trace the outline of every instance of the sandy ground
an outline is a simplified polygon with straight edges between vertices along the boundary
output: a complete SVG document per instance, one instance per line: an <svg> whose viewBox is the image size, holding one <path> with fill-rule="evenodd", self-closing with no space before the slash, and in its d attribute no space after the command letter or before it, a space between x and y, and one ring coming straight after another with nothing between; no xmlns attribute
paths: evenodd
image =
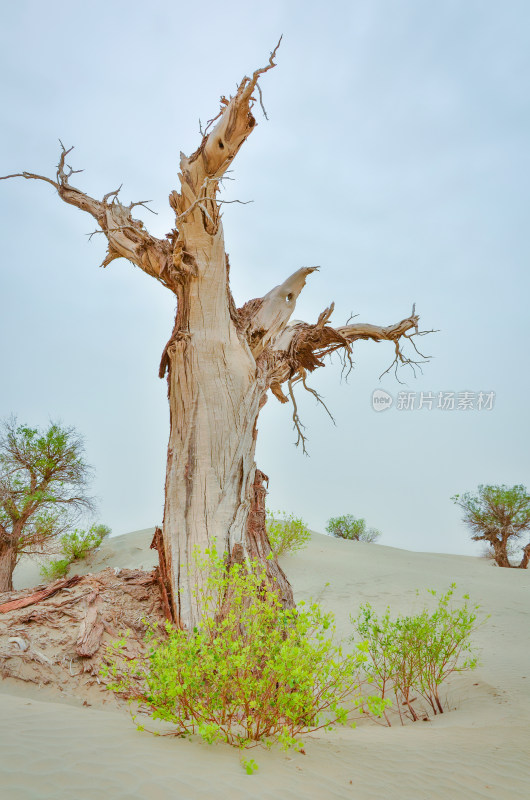
<svg viewBox="0 0 530 800"><path fill-rule="evenodd" d="M476 671L455 677L446 693L450 712L431 721L387 728L371 723L306 739L306 755L254 749L247 754L259 763L259 772L249 777L242 771L236 751L224 745L211 745L138 733L126 715L111 704L102 710L69 702L52 691L10 679L0 683L0 800L61 800L65 798L149 800L196 800L204 798L355 798L359 800L434 800L488 798L495 800L526 799L530 794L530 652L528 632L530 613L530 571L498 569L482 558L416 553L387 547L346 542L315 534L306 550L283 560L283 566L292 581L297 599L315 597L335 613L339 632L350 633L349 615L367 600L381 611L389 604L396 613L419 610L416 589L446 589L453 581L492 617L475 634L475 642L482 648L481 665ZM148 549L153 531L145 530L110 539L83 569L92 573L109 566L150 569L157 555ZM17 568L16 588L34 585L40 581L37 566L27 563Z"/></svg>

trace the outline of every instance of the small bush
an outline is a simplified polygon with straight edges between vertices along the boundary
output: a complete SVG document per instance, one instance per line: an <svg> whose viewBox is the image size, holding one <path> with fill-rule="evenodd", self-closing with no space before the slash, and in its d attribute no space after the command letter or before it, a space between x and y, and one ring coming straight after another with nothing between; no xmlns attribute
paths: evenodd
<svg viewBox="0 0 530 800"><path fill-rule="evenodd" d="M108 653L108 663L103 673L114 680L108 687L146 707L153 718L173 723L176 735L197 734L210 743L221 740L238 747L259 743L301 748L303 744L296 738L302 733L349 722L355 709L367 702L358 696L360 667L367 658L361 645L346 653L334 639L333 616L324 613L316 603L300 603L297 610L284 610L277 593L268 586L266 574L261 565L254 563L251 571L236 563L227 574L224 560L208 550L205 556L197 556L196 566L204 583L199 594L205 614L201 629L187 632L167 624L165 629L153 629L150 634L150 649L146 658L132 661L119 657L126 640L115 643ZM371 712L381 715L386 702L375 697L370 703Z"/></svg>
<svg viewBox="0 0 530 800"><path fill-rule="evenodd" d="M366 522L363 518L357 519L350 514L329 519L326 527L326 531L335 537L355 541L360 541L370 543L375 542L381 535L380 531L372 527L368 528Z"/></svg>
<svg viewBox="0 0 530 800"><path fill-rule="evenodd" d="M367 642L369 661L368 676L383 700L393 694L403 724L402 707L406 715L417 721L419 717L412 704L415 695L421 695L435 715L443 713L443 707L438 687L453 673L474 669L477 664L476 654L470 642L470 636L477 626L477 613L479 606L469 607L469 597L465 594L463 606L451 606L455 588L453 583L448 591L439 596L437 606L431 614L426 608L417 615L391 619L389 607L381 617L376 614L370 604L362 605L358 617L352 620L355 632L353 637ZM390 725L389 717L385 711L386 722ZM424 711L422 717L428 716L428 711ZM430 591L432 595L436 597L436 591Z"/></svg>
<svg viewBox="0 0 530 800"><path fill-rule="evenodd" d="M41 567L40 573L45 581L50 582L66 576L71 562L69 559L60 559L56 560L53 560L48 564Z"/></svg>
<svg viewBox="0 0 530 800"><path fill-rule="evenodd" d="M272 512L268 510L267 513L266 526L269 539L274 556L278 557L288 553L292 553L300 550L306 547L311 538L311 534L307 526L302 519L291 514L287 516L282 512Z"/></svg>
<svg viewBox="0 0 530 800"><path fill-rule="evenodd" d="M107 525L98 524L91 527L88 531L76 529L72 532L64 534L60 539L63 553L68 560L72 561L84 558L95 549L100 546L104 538L110 534L111 530Z"/></svg>

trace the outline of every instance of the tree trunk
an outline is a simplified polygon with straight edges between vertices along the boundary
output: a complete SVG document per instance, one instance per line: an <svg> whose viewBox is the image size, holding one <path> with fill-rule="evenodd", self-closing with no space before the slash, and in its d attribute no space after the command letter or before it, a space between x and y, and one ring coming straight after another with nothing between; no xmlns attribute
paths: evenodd
<svg viewBox="0 0 530 800"><path fill-rule="evenodd" d="M11 591L13 590L12 576L17 562L17 554L16 547L10 543L0 542L0 593Z"/></svg>
<svg viewBox="0 0 530 800"><path fill-rule="evenodd" d="M496 564L500 567L510 568L511 566L507 553L506 542L494 542L492 544L494 551L494 559Z"/></svg>
<svg viewBox="0 0 530 800"><path fill-rule="evenodd" d="M265 401L267 387L245 340L240 337L230 314L225 252L221 225L214 235L207 234L202 223L194 225L192 220L186 226L186 251L195 271L195 279L185 284L180 293L174 333L166 348L170 413L170 433L167 462L163 534L166 559L172 590L172 604L176 623L189 630L201 622L200 599L192 594L198 578L194 567L193 552L215 546L219 554L228 553L230 561L259 557L268 568L266 556L270 550L250 548L247 541L247 518L251 507L256 466L254 460L259 410Z"/></svg>
<svg viewBox="0 0 530 800"><path fill-rule="evenodd" d="M523 552L523 556L521 561L518 566L519 568L526 569L528 566L530 559L530 543L524 547Z"/></svg>

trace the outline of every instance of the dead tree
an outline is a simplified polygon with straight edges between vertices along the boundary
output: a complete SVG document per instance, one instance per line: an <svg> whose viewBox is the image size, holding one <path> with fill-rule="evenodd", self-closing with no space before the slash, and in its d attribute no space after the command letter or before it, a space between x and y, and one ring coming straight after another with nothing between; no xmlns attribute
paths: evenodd
<svg viewBox="0 0 530 800"><path fill-rule="evenodd" d="M293 385L300 381L307 389L306 374L323 365L325 356L337 350L350 359L352 344L359 339L391 342L395 350L395 364L415 363L401 352L401 342L418 334L418 316L414 313L394 325L382 326L360 323L333 327L330 323L333 304L322 313L315 324L288 324L307 278L318 267L302 267L262 297L251 300L237 310L230 289L228 257L225 250L221 213L223 201L218 195L223 177L256 124L252 109L261 92L258 79L275 66L276 47L266 65L241 81L233 98L222 97L220 111L209 123L196 152L180 158L179 189L171 192L168 199L175 214L175 226L165 239L154 238L132 214L137 203L122 205L116 190L97 200L71 185L72 169L65 164L69 151L63 147L55 180L27 172L8 176L48 181L63 200L92 215L109 242L103 266L107 266L115 259L124 257L177 295L177 311L173 330L162 354L159 377L167 376L170 411L170 431L167 461L163 539L175 618L186 629L199 623L202 612L192 590L195 581L192 554L195 547L203 549L216 542L217 549L228 552L228 559L240 561L255 556L262 560L271 579L276 579L286 604L294 604L290 584L275 560L266 558L270 551L260 507L263 477L254 464L258 416L270 390L281 403L294 402ZM303 444L302 430L294 404L294 421Z"/></svg>

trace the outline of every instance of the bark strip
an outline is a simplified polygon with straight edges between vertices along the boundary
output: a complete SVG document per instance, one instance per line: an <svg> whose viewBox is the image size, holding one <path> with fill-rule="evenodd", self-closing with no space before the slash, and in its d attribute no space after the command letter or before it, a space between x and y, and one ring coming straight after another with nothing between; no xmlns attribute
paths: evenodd
<svg viewBox="0 0 530 800"><path fill-rule="evenodd" d="M58 592L64 589L75 585L81 580L81 576L76 575L67 579L57 581L47 588L18 599L6 602L0 605L0 613L4 613L38 603L54 595Z"/></svg>
<svg viewBox="0 0 530 800"><path fill-rule="evenodd" d="M157 551L159 558L159 566L155 568L154 572L156 581L159 587L162 601L162 606L165 617L168 621L172 622L176 621L172 610L173 606L170 600L171 596L171 583L166 561L162 531L159 527L157 527L151 543L150 548Z"/></svg>
<svg viewBox="0 0 530 800"><path fill-rule="evenodd" d="M247 521L246 541L247 553L251 559L255 559L265 566L269 580L277 589L284 605L287 608L295 608L295 603L292 588L285 574L276 558L268 558L271 548L266 529L266 505L265 500L267 492L264 483L269 480L267 475L256 469L252 492L251 506ZM231 555L232 563L238 560L237 544Z"/></svg>
<svg viewBox="0 0 530 800"><path fill-rule="evenodd" d="M79 634L76 644L76 652L79 656L88 658L93 656L98 651L105 626L101 620L98 620L99 602L99 591L95 590L88 598L88 606L86 614L81 623Z"/></svg>

